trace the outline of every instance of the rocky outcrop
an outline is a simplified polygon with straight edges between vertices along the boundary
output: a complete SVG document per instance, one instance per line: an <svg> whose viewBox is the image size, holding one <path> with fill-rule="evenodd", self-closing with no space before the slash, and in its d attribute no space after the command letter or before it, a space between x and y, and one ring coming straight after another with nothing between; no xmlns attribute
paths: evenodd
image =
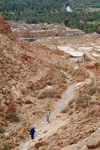
<svg viewBox="0 0 100 150"><path fill-rule="evenodd" d="M10 26L1 15L0 17L0 33L3 34L7 34L11 32Z"/></svg>
<svg viewBox="0 0 100 150"><path fill-rule="evenodd" d="M9 107L7 111L7 113L15 113L16 110L15 109L14 103L12 103Z"/></svg>
<svg viewBox="0 0 100 150"><path fill-rule="evenodd" d="M98 130L94 133L93 133L89 139L86 144L89 149L94 148L98 148L99 147L100 149L100 128L98 128Z"/></svg>

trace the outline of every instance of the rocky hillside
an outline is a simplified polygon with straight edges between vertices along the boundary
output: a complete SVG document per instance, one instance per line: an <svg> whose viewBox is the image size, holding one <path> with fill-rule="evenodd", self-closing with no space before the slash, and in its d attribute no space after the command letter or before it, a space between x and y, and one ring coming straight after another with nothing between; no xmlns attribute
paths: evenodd
<svg viewBox="0 0 100 150"><path fill-rule="evenodd" d="M84 46L84 43L91 44L91 41L95 43L94 48L99 42L99 37L97 36L84 37L79 39L75 38L63 39L47 38L47 40L40 40L33 43L25 42L16 38L11 31L9 25L1 15L0 17L0 149L17 149L28 149L33 150L37 149L46 150L57 149L62 150L66 149L70 150L73 146L78 150L85 146L85 150L87 150L94 147L99 150L100 143L99 138L95 142L95 137L99 136L99 115L100 110L99 106L100 102L100 92L99 85L100 87L99 79L100 69L99 58L100 57L96 58L86 52L83 62L83 58L75 58L70 55L62 53L57 47L59 45L72 45L73 42L73 47L77 49L77 46ZM36 127L36 136L34 141L30 143L29 138L29 131L33 125ZM44 123L45 114L49 111L52 117L51 121L49 125ZM91 61L86 58L91 57ZM57 115L58 112L61 112L61 114ZM69 103L65 101L69 99ZM66 95L67 92L70 95ZM72 101L70 98L71 95ZM83 144L82 146L81 141Z"/></svg>
<svg viewBox="0 0 100 150"><path fill-rule="evenodd" d="M67 87L68 84L66 79L68 74L72 78L71 82L75 82L77 74L70 62L62 57L53 53L53 52L42 46L36 45L32 45L28 42L24 42L16 38L11 31L9 25L1 15L0 17L0 128L1 148L5 147L4 143L5 143L12 148L17 145L19 145L20 141L25 140L32 125L33 125L31 121L33 118L35 122L44 115L49 109L50 112L53 108L53 103L58 101L58 100ZM77 72L83 72L80 76L80 80L84 80L85 77L89 77L87 72L86 74L84 69L78 68Z"/></svg>
<svg viewBox="0 0 100 150"><path fill-rule="evenodd" d="M98 48L100 47L100 36L96 34L93 34L88 37L84 37L64 38L59 39L54 41L52 40L42 40L36 41L40 45L44 45L48 47L51 46L48 44L52 43L52 49L55 50L55 48L59 45L67 48L68 45L71 50L72 48L76 50L76 52L82 49L82 51L84 54L84 60L78 56L77 57L77 58L70 56L70 57L69 60L76 68L84 68L86 72L88 72L90 77L81 82L77 80L76 85L75 85L71 83L72 87L75 90L71 92L72 95L74 91L74 96L63 108L60 112L60 114L56 114L49 124L49 128L46 124L44 129L43 128L39 137L32 143L29 144L32 146L29 146L28 150L33 150L31 149L38 150L36 149L47 150L51 150L53 147L53 150L85 150L99 150L100 148L100 120L99 122L100 114L100 62L99 64L100 57L100 53ZM64 98L68 101L69 99L69 95L65 93L66 98L65 96ZM70 93L70 86L67 86L67 90L65 91ZM69 56L68 54L65 54L66 60ZM94 55L94 53L99 55Z"/></svg>

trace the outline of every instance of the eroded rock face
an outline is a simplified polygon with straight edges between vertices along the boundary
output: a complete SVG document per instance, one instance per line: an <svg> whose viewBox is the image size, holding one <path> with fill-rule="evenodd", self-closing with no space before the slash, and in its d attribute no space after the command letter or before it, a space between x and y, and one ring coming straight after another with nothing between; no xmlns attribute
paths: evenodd
<svg viewBox="0 0 100 150"><path fill-rule="evenodd" d="M7 34L11 32L10 26L1 15L0 17L0 33L3 34Z"/></svg>

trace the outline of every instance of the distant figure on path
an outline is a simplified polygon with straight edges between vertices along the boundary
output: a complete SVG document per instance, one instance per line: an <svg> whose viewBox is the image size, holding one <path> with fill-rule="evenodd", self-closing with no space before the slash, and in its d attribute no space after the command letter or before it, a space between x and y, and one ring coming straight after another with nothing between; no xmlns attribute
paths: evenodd
<svg viewBox="0 0 100 150"><path fill-rule="evenodd" d="M34 133L36 132L33 126L32 129L30 131L31 138L34 139Z"/></svg>
<svg viewBox="0 0 100 150"><path fill-rule="evenodd" d="M46 122L49 122L49 111L46 115Z"/></svg>

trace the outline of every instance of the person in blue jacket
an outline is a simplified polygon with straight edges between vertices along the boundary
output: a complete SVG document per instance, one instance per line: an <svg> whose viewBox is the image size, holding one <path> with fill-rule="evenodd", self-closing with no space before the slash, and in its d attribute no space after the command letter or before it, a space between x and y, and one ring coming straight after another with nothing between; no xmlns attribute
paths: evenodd
<svg viewBox="0 0 100 150"><path fill-rule="evenodd" d="M34 133L36 132L33 126L32 129L30 131L31 138L34 139Z"/></svg>

